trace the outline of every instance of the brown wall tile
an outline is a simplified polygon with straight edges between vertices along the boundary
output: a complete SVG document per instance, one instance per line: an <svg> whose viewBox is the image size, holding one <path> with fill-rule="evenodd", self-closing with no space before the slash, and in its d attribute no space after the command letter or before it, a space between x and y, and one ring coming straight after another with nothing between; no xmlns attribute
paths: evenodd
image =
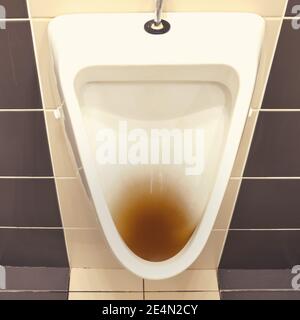
<svg viewBox="0 0 300 320"><path fill-rule="evenodd" d="M300 249L299 245L300 241L300 231L229 231L219 269L291 269L300 262Z"/></svg>
<svg viewBox="0 0 300 320"><path fill-rule="evenodd" d="M0 176L53 176L52 168L47 137L43 112L36 112L0 112L0 148L1 152L0 163Z"/></svg>
<svg viewBox="0 0 300 320"><path fill-rule="evenodd" d="M40 229L0 229L0 265L4 266L25 267L46 267L67 268L69 267L65 243L64 234L62 230Z"/></svg>
<svg viewBox="0 0 300 320"><path fill-rule="evenodd" d="M65 268L29 267L6 267L6 290L31 291L29 290L42 291L69 291L69 269Z"/></svg>
<svg viewBox="0 0 300 320"><path fill-rule="evenodd" d="M300 177L300 112L261 112L258 119L244 174L245 177Z"/></svg>
<svg viewBox="0 0 300 320"><path fill-rule="evenodd" d="M274 59L265 94L262 106L265 109L300 109L300 97L299 93L300 73L299 61L300 51L300 29L296 30L292 27L293 20L285 20L283 23Z"/></svg>
<svg viewBox="0 0 300 320"><path fill-rule="evenodd" d="M5 8L6 14L6 18L27 18L28 16L26 1L27 0L0 0L0 6L2 6Z"/></svg>
<svg viewBox="0 0 300 320"><path fill-rule="evenodd" d="M221 300L300 300L300 291L247 291L235 291L231 292L221 292Z"/></svg>
<svg viewBox="0 0 300 320"><path fill-rule="evenodd" d="M299 16L300 19L300 1L298 0L288 0L288 4L286 12L286 16L294 17ZM294 7L297 6L299 7Z"/></svg>
<svg viewBox="0 0 300 320"><path fill-rule="evenodd" d="M68 300L68 293L66 292L0 292L0 300Z"/></svg>
<svg viewBox="0 0 300 320"><path fill-rule="evenodd" d="M54 179L0 179L0 226L27 227L62 227Z"/></svg>
<svg viewBox="0 0 300 320"><path fill-rule="evenodd" d="M292 290L292 281L295 276L290 269L282 270L267 269L262 270L252 269L245 269L241 270L235 269L225 269L227 270L220 269L218 272L218 276L219 286L221 290L287 290Z"/></svg>
<svg viewBox="0 0 300 320"><path fill-rule="evenodd" d="M6 30L0 30L0 53L1 51L0 67L1 71L0 76L0 108L5 109L31 109L42 108L42 104L37 73L30 26L30 22L26 21L20 21L16 22L6 22Z"/></svg>
<svg viewBox="0 0 300 320"><path fill-rule="evenodd" d="M242 183L236 204L232 221L230 227L232 229L293 229L300 228L300 214L299 216L300 200L299 194L300 186L300 180L244 180Z"/></svg>

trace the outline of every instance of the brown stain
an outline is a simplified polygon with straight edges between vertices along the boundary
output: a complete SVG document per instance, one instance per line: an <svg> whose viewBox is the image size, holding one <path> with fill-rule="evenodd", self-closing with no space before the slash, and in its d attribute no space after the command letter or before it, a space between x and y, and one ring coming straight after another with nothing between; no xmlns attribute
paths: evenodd
<svg viewBox="0 0 300 320"><path fill-rule="evenodd" d="M162 189L158 186L153 186L151 194L150 189L150 183L146 181L143 183L138 183L127 188L123 194L115 215L115 223L120 234L127 246L138 256L146 260L153 262L157 262L166 260L176 255L187 244L195 229L195 225L192 221L185 207L183 199L175 189L168 185Z"/></svg>

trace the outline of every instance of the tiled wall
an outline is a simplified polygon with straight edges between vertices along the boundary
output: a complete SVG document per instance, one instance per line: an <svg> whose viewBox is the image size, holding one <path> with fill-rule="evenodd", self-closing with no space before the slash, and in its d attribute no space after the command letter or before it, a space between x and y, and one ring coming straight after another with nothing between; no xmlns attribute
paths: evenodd
<svg viewBox="0 0 300 320"><path fill-rule="evenodd" d="M50 156L43 109L36 66L30 22L28 19L26 2L21 0L0 0L0 5L5 7L7 21L2 21L0 33L0 184L0 268L1 276L0 299L67 299L69 280L69 267L55 184Z"/></svg>
<svg viewBox="0 0 300 320"><path fill-rule="evenodd" d="M41 231L47 240L45 247L57 246L57 251L47 250L47 261L39 248L26 264L32 263L37 258L49 267L46 280L54 274L58 280L64 278L62 273L68 269L61 227L63 224L71 270L70 285L70 299L161 299L165 298L206 299L219 299L217 272L226 237L227 239L219 270L219 283L222 299L262 297L296 297L298 293L290 291L290 267L296 262L298 234L297 230L297 196L298 180L281 178L299 177L297 140L298 132L298 116L297 107L297 84L300 73L297 73L298 39L298 33L291 29L291 6L299 2L290 0L282 28L283 17L287 6L287 0L166 0L166 11L235 11L256 12L266 19L266 33L256 86L251 105L251 109L227 191L209 242L197 261L188 271L173 279L155 282L139 279L123 269L112 255L98 224L94 210L82 187L65 138L62 121L56 119L54 112L62 103L53 81L53 72L50 61L47 33L47 27L52 18L60 14L79 12L136 12L153 10L155 0L118 0L114 1L98 0L28 0L29 20L8 22L12 33L1 33L0 52L7 56L3 68L10 68L4 81L0 73L0 108L20 110L0 111L0 132L0 145L9 149L0 160L0 176L15 175L24 179L3 179L3 198L12 201L5 206L5 214L0 215L0 226L34 227L38 230L20 232L20 237L34 238L35 245L42 243ZM27 18L25 0L0 0L0 4L6 5L9 18ZM42 96L40 97L32 50L31 25ZM270 78L267 82L280 30L281 34ZM52 171L46 135L47 130L53 167ZM12 53L19 57L11 62ZM58 193L58 204L56 198L55 185ZM17 125L11 126L10 122L16 121ZM11 257L19 256L12 251ZM45 298L49 297L48 293L43 293ZM59 209L61 213L62 223L60 222ZM8 136L12 143L7 143ZM64 260L66 265L59 265ZM62 279L59 285L64 286Z"/></svg>
<svg viewBox="0 0 300 320"><path fill-rule="evenodd" d="M300 184L300 99L299 91L300 75L300 20L292 14L292 6L299 5L298 12L300 12L300 1L291 0L288 4L265 93L258 116L257 122L239 193L220 265L219 276L219 282L222 299L300 299L300 292L292 289L292 280L295 275L291 273L293 267L300 264L300 204L299 200Z"/></svg>
<svg viewBox="0 0 300 320"><path fill-rule="evenodd" d="M105 299L109 298L122 299L176 298L195 299L219 299L219 291L217 279L217 272L222 251L224 245L238 192L240 187L251 141L260 110L284 14L288 1L259 0L166 0L166 11L235 11L254 12L263 16L266 21L266 35L257 79L257 83L251 104L252 112L249 116L244 132L236 161L223 203L215 226L206 248L194 265L186 272L175 278L163 281L153 282L139 279L123 269L112 255L100 230L93 207L86 196L78 178L78 174L68 151L68 144L65 138L62 123L55 118L53 111L62 104L52 80L53 74L50 62L47 34L47 27L52 18L60 14L80 12L106 12L151 11L154 7L154 1L142 0L113 1L97 0L90 1L80 0L69 1L61 0L29 0L28 3L34 35L39 74L41 82L51 154L53 162L55 177L71 268L70 289L70 299Z"/></svg>

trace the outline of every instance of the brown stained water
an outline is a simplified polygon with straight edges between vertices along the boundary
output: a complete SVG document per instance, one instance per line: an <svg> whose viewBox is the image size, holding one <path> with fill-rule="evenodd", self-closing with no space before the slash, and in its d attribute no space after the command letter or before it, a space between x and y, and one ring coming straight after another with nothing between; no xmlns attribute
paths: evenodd
<svg viewBox="0 0 300 320"><path fill-rule="evenodd" d="M127 246L138 256L146 260L153 262L157 262L166 260L174 256L187 244L195 229L195 224L191 222L191 219L179 194L174 189L169 186L163 190L150 192L149 183L145 183L132 186L123 194L115 215L115 223L120 234ZM153 188L155 190L160 188Z"/></svg>

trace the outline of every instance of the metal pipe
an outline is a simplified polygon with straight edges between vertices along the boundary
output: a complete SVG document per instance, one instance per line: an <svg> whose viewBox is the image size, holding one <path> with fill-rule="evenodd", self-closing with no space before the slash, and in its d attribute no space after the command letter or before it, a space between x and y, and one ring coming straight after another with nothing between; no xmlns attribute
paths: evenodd
<svg viewBox="0 0 300 320"><path fill-rule="evenodd" d="M156 0L155 16L154 20L155 26L159 26L161 25L162 17L163 4L163 0Z"/></svg>

